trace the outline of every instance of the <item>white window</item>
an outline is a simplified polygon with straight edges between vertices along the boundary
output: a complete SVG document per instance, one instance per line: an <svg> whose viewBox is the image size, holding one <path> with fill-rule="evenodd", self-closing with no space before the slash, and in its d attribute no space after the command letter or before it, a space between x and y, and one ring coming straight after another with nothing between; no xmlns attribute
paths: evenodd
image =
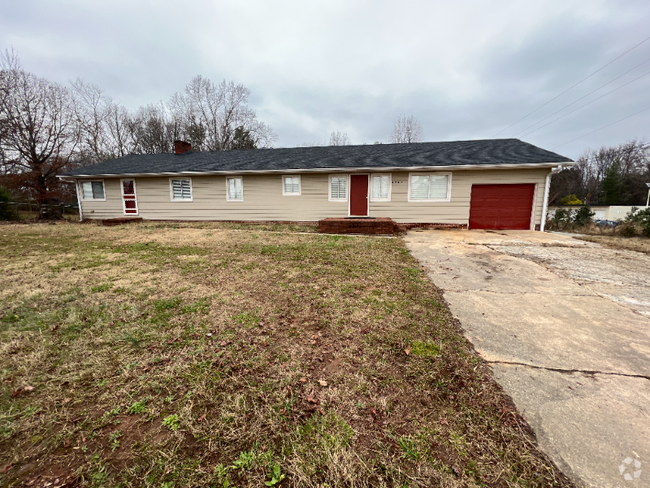
<svg viewBox="0 0 650 488"><path fill-rule="evenodd" d="M283 176L283 195L301 195L301 176Z"/></svg>
<svg viewBox="0 0 650 488"><path fill-rule="evenodd" d="M192 201L192 183L190 178L181 178L183 179L170 178L171 196L172 201Z"/></svg>
<svg viewBox="0 0 650 488"><path fill-rule="evenodd" d="M100 180L101 181L85 181L81 183L82 195L82 200L105 200L104 182Z"/></svg>
<svg viewBox="0 0 650 488"><path fill-rule="evenodd" d="M347 201L348 175L330 175L329 196L329 201Z"/></svg>
<svg viewBox="0 0 650 488"><path fill-rule="evenodd" d="M391 197L391 174L385 174L381 175L371 175L371 201L390 201Z"/></svg>
<svg viewBox="0 0 650 488"><path fill-rule="evenodd" d="M227 193L227 201L243 201L243 186L242 177L230 177L226 179Z"/></svg>
<svg viewBox="0 0 650 488"><path fill-rule="evenodd" d="M450 201L451 174L446 174L411 174L409 177L409 192L408 201Z"/></svg>

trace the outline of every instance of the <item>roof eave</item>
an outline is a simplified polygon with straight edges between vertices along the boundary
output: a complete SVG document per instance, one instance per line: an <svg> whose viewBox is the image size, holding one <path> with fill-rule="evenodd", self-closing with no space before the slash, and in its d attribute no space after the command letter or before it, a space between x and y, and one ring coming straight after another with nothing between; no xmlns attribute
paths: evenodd
<svg viewBox="0 0 650 488"><path fill-rule="evenodd" d="M566 161L562 162L552 162L509 164L456 165L432 166L384 167L316 168L302 169L294 168L266 170L231 170L209 171L191 171L144 173L117 173L95 174L57 175L57 177L65 181L72 181L79 178L108 177L146 177L183 175L188 176L230 175L251 174L276 174L299 173L338 173L361 172L396 172L400 171L467 170L512 169L553 168L560 166L569 166L577 163L573 161Z"/></svg>

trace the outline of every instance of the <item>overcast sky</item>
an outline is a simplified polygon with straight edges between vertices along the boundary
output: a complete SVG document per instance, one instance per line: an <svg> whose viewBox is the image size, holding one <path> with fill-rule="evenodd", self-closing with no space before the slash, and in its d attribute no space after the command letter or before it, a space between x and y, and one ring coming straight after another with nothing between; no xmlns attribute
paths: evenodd
<svg viewBox="0 0 650 488"><path fill-rule="evenodd" d="M506 128L650 36L650 0L464 0L452 1L412 0L389 1L379 0L254 0L178 1L3 0L0 18L0 49L14 48L27 70L53 81L66 84L78 77L102 87L107 95L131 109L150 102L165 101L198 73L216 82L226 79L241 83L251 89L250 105L278 136L276 147L289 147L308 142L327 142L333 130L347 132L353 144L388 142L395 118L400 114L413 115L420 121L425 141L515 137L576 159L586 149L618 144L634 138L650 140L650 39L514 126ZM614 92L553 123L556 118L617 88ZM555 115L550 115L618 77L615 81ZM596 132L591 132L626 117L630 118Z"/></svg>

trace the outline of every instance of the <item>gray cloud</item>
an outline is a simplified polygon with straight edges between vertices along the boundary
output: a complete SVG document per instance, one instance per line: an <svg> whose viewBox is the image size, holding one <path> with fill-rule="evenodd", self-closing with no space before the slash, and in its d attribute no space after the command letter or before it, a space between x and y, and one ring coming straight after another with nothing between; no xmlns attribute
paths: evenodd
<svg viewBox="0 0 650 488"><path fill-rule="evenodd" d="M413 114L420 120L426 140L489 138L646 37L650 6L647 1L573 0L431 2L422 0L345 2L340 0L306 2L290 1L195 1L87 2L80 0L50 1L8 2L0 19L0 48L15 47L27 70L63 84L78 77L101 86L109 96L130 108L168 98L198 73L217 81L227 79L243 83L252 90L251 105L279 136L278 145L291 146L305 142L326 142L332 130L347 131L353 143L387 142L394 119L401 113ZM522 138L549 149L650 106L650 75L581 110ZM650 40L598 74L499 136L507 138L650 57ZM650 110L623 122L558 148L559 152L575 158L587 147L615 144L634 138L649 138ZM649 63L592 96L597 96L650 70Z"/></svg>

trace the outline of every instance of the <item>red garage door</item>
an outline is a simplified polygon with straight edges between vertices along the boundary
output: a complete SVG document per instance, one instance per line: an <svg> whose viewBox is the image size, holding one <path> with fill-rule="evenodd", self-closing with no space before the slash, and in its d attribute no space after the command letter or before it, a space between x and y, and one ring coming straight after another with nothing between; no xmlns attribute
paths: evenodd
<svg viewBox="0 0 650 488"><path fill-rule="evenodd" d="M471 194L469 229L512 229L527 230L531 228L531 218L535 188L534 184L503 184L499 185L472 185Z"/></svg>

